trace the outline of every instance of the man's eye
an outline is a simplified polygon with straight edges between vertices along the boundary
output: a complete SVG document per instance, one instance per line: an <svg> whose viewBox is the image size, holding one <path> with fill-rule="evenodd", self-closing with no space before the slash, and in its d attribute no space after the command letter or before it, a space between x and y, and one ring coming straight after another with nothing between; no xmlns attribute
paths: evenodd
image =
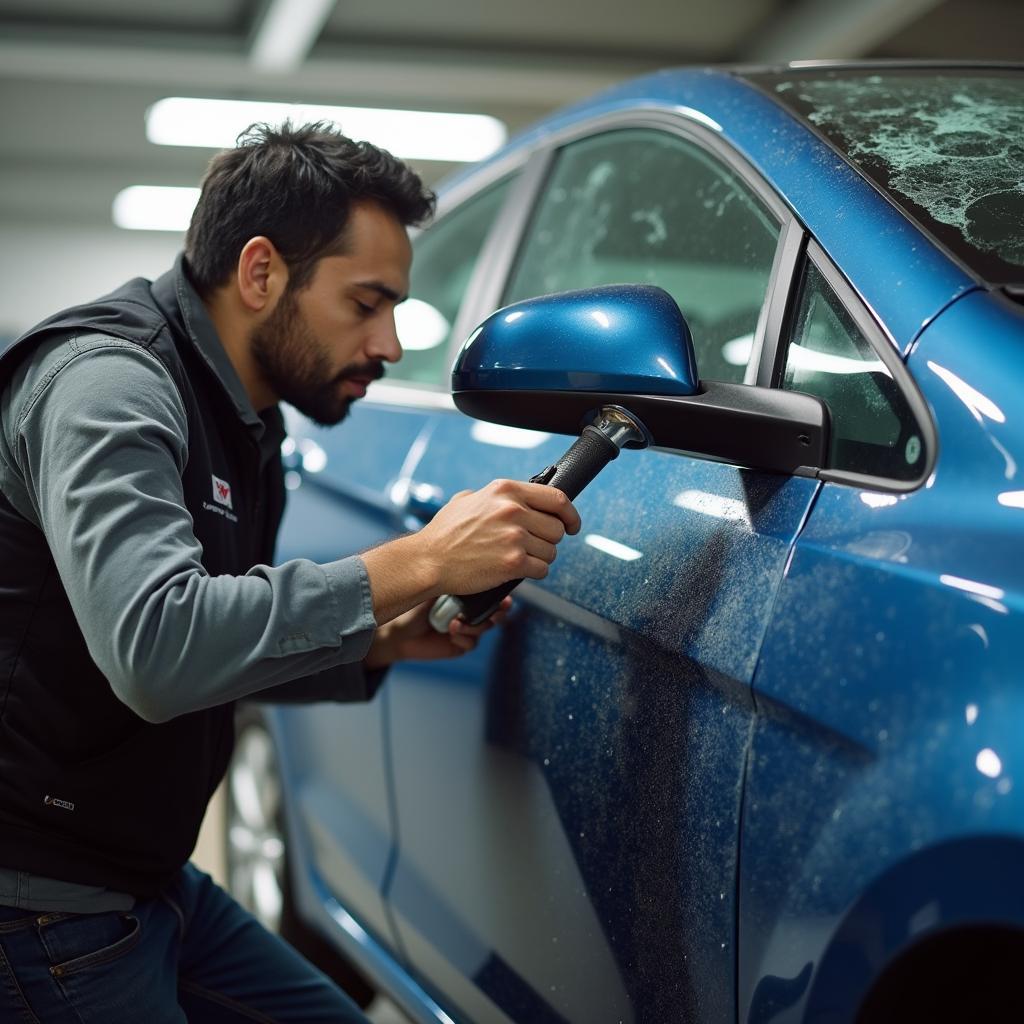
<svg viewBox="0 0 1024 1024"><path fill-rule="evenodd" d="M355 300L357 306L360 312L364 315L369 315L375 311L375 307L357 300Z"/></svg>

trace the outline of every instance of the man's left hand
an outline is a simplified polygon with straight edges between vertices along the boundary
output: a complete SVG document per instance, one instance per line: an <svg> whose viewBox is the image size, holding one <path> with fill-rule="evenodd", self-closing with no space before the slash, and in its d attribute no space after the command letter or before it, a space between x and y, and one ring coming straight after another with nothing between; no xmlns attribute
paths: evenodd
<svg viewBox="0 0 1024 1024"><path fill-rule="evenodd" d="M452 620L446 634L437 633L429 624L428 617L433 602L426 602L393 619L378 629L364 661L365 667L370 670L381 669L399 660L434 660L461 656L475 648L481 635L504 620L511 605L511 597L506 597L495 614L479 626L471 626L459 619Z"/></svg>

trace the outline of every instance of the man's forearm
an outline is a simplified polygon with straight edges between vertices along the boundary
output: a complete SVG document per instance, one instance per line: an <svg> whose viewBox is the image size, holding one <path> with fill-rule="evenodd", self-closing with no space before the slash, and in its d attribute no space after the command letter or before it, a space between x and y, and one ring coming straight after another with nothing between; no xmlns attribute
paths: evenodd
<svg viewBox="0 0 1024 1024"><path fill-rule="evenodd" d="M419 534L404 536L362 553L361 557L369 578L375 619L380 626L412 608L439 595L441 575L440 567Z"/></svg>

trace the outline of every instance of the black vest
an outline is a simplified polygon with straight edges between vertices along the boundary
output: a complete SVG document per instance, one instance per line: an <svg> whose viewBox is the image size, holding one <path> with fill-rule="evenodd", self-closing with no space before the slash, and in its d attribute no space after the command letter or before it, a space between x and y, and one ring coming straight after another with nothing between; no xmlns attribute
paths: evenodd
<svg viewBox="0 0 1024 1024"><path fill-rule="evenodd" d="M163 724L147 723L119 701L89 654L42 532L18 514L0 493L0 866L72 882L101 885L146 898L159 890L190 857L208 801L225 770L233 743L233 705L188 714ZM188 461L183 477L185 502L203 549L202 562L209 575L242 574L258 563L269 564L285 500L280 458L274 457L261 469L258 439L242 418L191 331L188 303L199 304L180 267L152 283L138 278L98 301L58 313L15 342L0 358L0 390L15 367L43 338L101 332L149 349L163 363L181 394L188 422ZM209 505L225 510L214 498L215 477L231 484L231 516L210 514Z"/></svg>

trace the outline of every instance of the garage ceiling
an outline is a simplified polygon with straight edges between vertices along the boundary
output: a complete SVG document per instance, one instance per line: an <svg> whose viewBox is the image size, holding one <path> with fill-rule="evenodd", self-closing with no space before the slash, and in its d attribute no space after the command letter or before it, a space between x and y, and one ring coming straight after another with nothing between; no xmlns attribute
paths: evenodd
<svg viewBox="0 0 1024 1024"><path fill-rule="evenodd" d="M513 132L549 110L621 79L664 65L824 57L891 56L1024 59L1024 5L1017 0L623 0L536 0L483 4L478 0L434 0L426 5L394 0L0 0L0 224L110 225L110 200L129 184L195 185L210 154L207 150L157 147L144 140L143 115L149 104L166 95L204 95L481 112L501 117ZM292 21L309 17L310 29L283 69L261 65L260 55L276 18ZM451 165L420 164L424 176L435 182Z"/></svg>

